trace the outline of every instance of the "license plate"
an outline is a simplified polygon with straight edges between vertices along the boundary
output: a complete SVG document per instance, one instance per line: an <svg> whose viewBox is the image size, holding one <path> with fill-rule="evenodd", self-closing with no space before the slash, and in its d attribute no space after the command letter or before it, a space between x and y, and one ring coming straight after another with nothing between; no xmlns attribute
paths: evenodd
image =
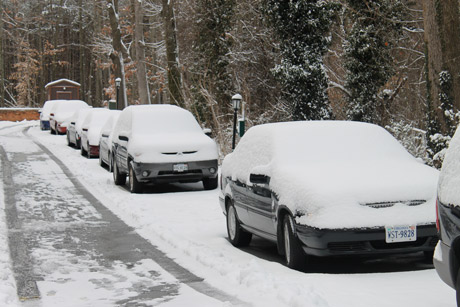
<svg viewBox="0 0 460 307"><path fill-rule="evenodd" d="M176 172L184 172L188 171L188 165L186 164L174 164L173 167L173 171Z"/></svg>
<svg viewBox="0 0 460 307"><path fill-rule="evenodd" d="M417 238L417 231L416 226L412 225L404 225L402 226L386 226L385 229L386 237L385 239L386 243L393 243L400 242L415 241Z"/></svg>

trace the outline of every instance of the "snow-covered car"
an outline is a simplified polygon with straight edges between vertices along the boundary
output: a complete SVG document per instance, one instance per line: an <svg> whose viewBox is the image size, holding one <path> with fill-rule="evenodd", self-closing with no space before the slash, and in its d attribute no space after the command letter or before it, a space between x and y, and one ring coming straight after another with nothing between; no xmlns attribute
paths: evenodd
<svg viewBox="0 0 460 307"><path fill-rule="evenodd" d="M63 124L79 109L89 107L87 103L83 101L79 100L64 100L54 104L51 110L50 115L50 128L51 134L66 134L67 127Z"/></svg>
<svg viewBox="0 0 460 307"><path fill-rule="evenodd" d="M433 260L434 265L439 276L448 285L456 290L457 306L460 306L460 209L460 129L457 129L450 143L444 159L439 179L437 201L437 224L439 237L440 239L436 248Z"/></svg>
<svg viewBox="0 0 460 307"><path fill-rule="evenodd" d="M121 113L121 110L112 110L109 118L104 125L101 130L99 141L99 162L100 166L107 165L110 173L113 167L111 150L112 148L112 139L114 127Z"/></svg>
<svg viewBox="0 0 460 307"><path fill-rule="evenodd" d="M78 110L73 114L69 120L69 124L68 124L66 133L67 137L67 143L69 146L73 146L78 149L81 149L81 144L82 126L85 119L88 114L93 108L83 108Z"/></svg>
<svg viewBox="0 0 460 307"><path fill-rule="evenodd" d="M235 246L249 245L253 234L277 243L278 251L285 255L287 266L297 269L303 268L308 262L308 255L322 256L384 254L423 251L428 258L432 257L437 240L434 212L438 171L424 164L410 154L383 128L366 123L333 121L311 121L268 124L253 127L243 136L234 152L226 156L223 162L219 197L221 208L226 216L229 241Z"/></svg>
<svg viewBox="0 0 460 307"><path fill-rule="evenodd" d="M217 185L218 155L216 143L204 133L192 114L188 111L173 105L143 105L141 106L129 106L123 110L114 128L112 141L113 173L115 184L120 185L125 184L127 174L129 178L129 189L133 194L141 191L145 183L202 182L205 189L215 189Z"/></svg>
<svg viewBox="0 0 460 307"><path fill-rule="evenodd" d="M99 150L100 136L101 130L104 125L109 118L111 114L111 110L104 108L93 108L88 114L85 118L82 126L81 143L81 153L84 157L85 155L89 158L94 157L99 157Z"/></svg>
<svg viewBox="0 0 460 307"><path fill-rule="evenodd" d="M49 130L50 128L50 113L52 108L55 103L58 103L62 100L49 100L44 103L43 107L40 112L40 126L41 130Z"/></svg>

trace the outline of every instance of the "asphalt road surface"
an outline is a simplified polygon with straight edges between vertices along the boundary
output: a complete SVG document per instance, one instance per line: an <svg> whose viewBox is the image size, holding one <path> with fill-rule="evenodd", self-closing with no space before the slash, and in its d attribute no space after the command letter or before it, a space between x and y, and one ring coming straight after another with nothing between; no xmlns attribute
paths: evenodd
<svg viewBox="0 0 460 307"><path fill-rule="evenodd" d="M160 305L171 301L179 296L190 303L195 301L208 306L223 305L245 305L239 301L214 288L192 273L175 262L139 235L111 212L74 177L70 170L45 147L27 133L28 127L27 123L11 128L0 128L0 136L3 140L0 153L4 189L9 245L19 298L28 306L143 306Z"/></svg>

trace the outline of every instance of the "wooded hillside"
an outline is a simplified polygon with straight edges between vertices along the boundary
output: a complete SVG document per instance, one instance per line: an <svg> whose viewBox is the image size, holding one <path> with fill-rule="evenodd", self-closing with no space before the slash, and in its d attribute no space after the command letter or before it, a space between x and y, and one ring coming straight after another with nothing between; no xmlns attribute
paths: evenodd
<svg viewBox="0 0 460 307"><path fill-rule="evenodd" d="M457 125L460 96L458 53L459 29L458 0L342 0L338 1L302 0L279 1L265 0L238 1L234 0L47 0L43 1L3 0L1 4L0 33L0 107L41 107L45 100L45 84L63 77L81 83L81 98L94 106L101 106L116 95L114 80L118 77L122 79L120 108L126 104L174 103L192 111L204 127L212 128L224 154L230 150L232 121L231 96L238 92L243 96L245 120L248 126L272 121L326 119L367 121L386 127L415 155L439 166L442 160L442 154Z"/></svg>

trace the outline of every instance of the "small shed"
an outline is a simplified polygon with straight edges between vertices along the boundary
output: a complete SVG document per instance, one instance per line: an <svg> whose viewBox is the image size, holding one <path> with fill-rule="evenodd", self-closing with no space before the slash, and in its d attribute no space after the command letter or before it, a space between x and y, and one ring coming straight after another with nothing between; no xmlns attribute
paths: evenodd
<svg viewBox="0 0 460 307"><path fill-rule="evenodd" d="M47 94L47 100L78 100L79 98L80 84L76 82L66 79L61 79L48 83L45 87Z"/></svg>

